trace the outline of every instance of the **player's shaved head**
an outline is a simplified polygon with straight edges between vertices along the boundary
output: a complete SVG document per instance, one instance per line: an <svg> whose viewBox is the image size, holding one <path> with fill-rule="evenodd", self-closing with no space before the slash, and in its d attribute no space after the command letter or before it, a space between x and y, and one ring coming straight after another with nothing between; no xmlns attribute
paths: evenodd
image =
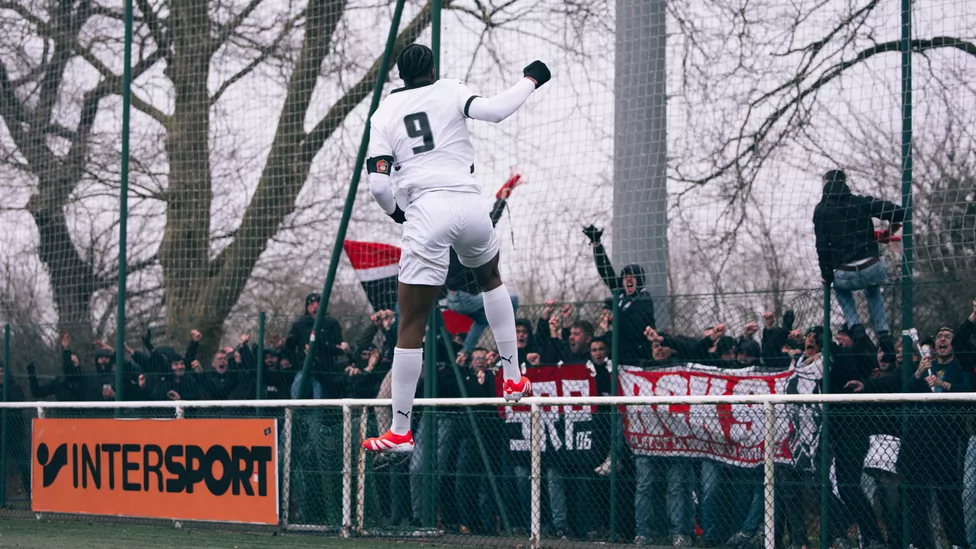
<svg viewBox="0 0 976 549"><path fill-rule="evenodd" d="M434 56L432 50L427 46L420 44L411 44L403 49L397 60L397 66L401 79L409 86L419 81L428 80L434 65Z"/></svg>

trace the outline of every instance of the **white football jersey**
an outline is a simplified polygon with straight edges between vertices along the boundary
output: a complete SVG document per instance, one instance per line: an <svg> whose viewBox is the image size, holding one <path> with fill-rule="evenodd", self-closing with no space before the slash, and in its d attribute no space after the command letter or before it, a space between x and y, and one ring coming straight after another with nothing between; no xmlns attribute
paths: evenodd
<svg viewBox="0 0 976 549"><path fill-rule="evenodd" d="M388 173L396 182L398 201L402 197L414 197L427 190L440 189L472 190L480 193L480 187L474 177L474 153L466 123L466 110L475 96L460 80L440 79L431 84L415 88L403 88L395 90L382 101L370 120L371 133L368 156L372 159L392 157L392 169L380 164L379 171Z"/></svg>

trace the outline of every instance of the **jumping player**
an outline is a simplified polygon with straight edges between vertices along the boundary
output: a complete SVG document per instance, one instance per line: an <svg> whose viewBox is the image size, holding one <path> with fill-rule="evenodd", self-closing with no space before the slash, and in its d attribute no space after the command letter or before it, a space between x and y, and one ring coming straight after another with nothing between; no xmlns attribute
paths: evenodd
<svg viewBox="0 0 976 549"><path fill-rule="evenodd" d="M426 323L441 286L445 283L452 245L464 267L472 268L483 293L484 311L495 338L504 371L503 397L510 402L531 394L531 384L518 368L514 308L498 270L500 245L490 219L490 203L481 196L481 190L474 176L474 154L465 119L469 118L498 123L517 111L533 91L550 80L550 71L542 61L534 61L523 70L524 77L513 87L489 99L474 95L461 81L436 78L433 52L426 46L414 44L405 47L396 63L405 87L394 90L381 104L371 118L368 166L370 189L379 206L396 222L404 225L397 298L400 312L398 341L392 365L393 424L390 431L364 442L365 449L375 452L410 452L414 446L410 424L414 393L422 370L422 344ZM391 190L390 177L396 178L396 194Z"/></svg>

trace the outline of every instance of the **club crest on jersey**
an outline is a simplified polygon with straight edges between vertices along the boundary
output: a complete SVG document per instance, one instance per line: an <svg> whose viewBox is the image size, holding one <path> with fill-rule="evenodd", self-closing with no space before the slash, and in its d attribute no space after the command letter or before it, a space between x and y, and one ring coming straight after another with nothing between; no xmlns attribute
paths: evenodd
<svg viewBox="0 0 976 549"><path fill-rule="evenodd" d="M376 173L389 174L389 162L385 160L381 159L376 162Z"/></svg>

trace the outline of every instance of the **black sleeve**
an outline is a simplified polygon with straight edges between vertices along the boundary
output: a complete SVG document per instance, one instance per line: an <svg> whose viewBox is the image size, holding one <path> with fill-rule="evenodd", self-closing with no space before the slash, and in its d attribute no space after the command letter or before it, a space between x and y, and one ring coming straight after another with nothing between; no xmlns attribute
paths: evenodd
<svg viewBox="0 0 976 549"><path fill-rule="evenodd" d="M666 347L673 349L677 352L679 358L686 361L704 362L707 358L707 353L702 353L702 341L697 339L679 336L663 335L664 340L662 344Z"/></svg>
<svg viewBox="0 0 976 549"><path fill-rule="evenodd" d="M135 351L132 355L132 360L143 370L149 369L150 365L150 355L144 352L140 351Z"/></svg>
<svg viewBox="0 0 976 549"><path fill-rule="evenodd" d="M890 202L872 197L863 197L870 202L869 206L870 208L871 216L879 219L886 220L894 224L899 224L904 222L906 211L905 209Z"/></svg>
<svg viewBox="0 0 976 549"><path fill-rule="evenodd" d="M555 364L558 360L559 353L555 346L558 340L555 340L551 337L548 323L546 319L540 318L537 324L535 339L537 346L537 350L541 358L542 364Z"/></svg>
<svg viewBox="0 0 976 549"><path fill-rule="evenodd" d="M619 289L619 282L617 276L608 256L605 248L602 243L593 246L595 264L599 274L605 285L612 291Z"/></svg>
<svg viewBox="0 0 976 549"><path fill-rule="evenodd" d="M257 361L255 349L252 345L244 344L239 347L239 350L242 364L238 368L247 371L256 371L257 367Z"/></svg>
<svg viewBox="0 0 976 549"><path fill-rule="evenodd" d="M962 323L954 334L952 340L952 345L955 353L959 356L961 364L969 371L976 369L976 348L971 341L974 331L976 331L976 326L966 318Z"/></svg>
<svg viewBox="0 0 976 549"><path fill-rule="evenodd" d="M73 362L71 357L72 353L71 353L70 349L62 351L62 368L64 375L69 376L76 376L82 373L80 368L75 366Z"/></svg>
<svg viewBox="0 0 976 549"><path fill-rule="evenodd" d="M58 386L59 380L56 379L43 384L39 383L36 375L29 375L29 387L32 395L35 400L39 400L56 394Z"/></svg>
<svg viewBox="0 0 976 549"><path fill-rule="evenodd" d="M765 365L771 367L788 367L790 358L786 353L783 353L782 348L786 342L789 336L789 331L780 327L764 328L761 341L761 356Z"/></svg>
<svg viewBox="0 0 976 549"><path fill-rule="evenodd" d="M822 279L829 282L833 282L834 272L834 268L832 261L830 234L827 226L828 222L824 218L822 206L818 205L815 210L813 219L814 227L816 251L817 251L819 267Z"/></svg>
<svg viewBox="0 0 976 549"><path fill-rule="evenodd" d="M333 356L340 356L344 354L337 346L343 341L342 336L342 331L341 326L338 321L330 317L326 317L324 320L325 325L324 329L325 335L324 341L320 342L320 344L326 344L330 346L329 350Z"/></svg>
<svg viewBox="0 0 976 549"><path fill-rule="evenodd" d="M186 350L184 354L184 361L185 365L189 368L190 364L195 360L197 360L197 355L199 346L199 342L194 341L191 339L188 343Z"/></svg>
<svg viewBox="0 0 976 549"><path fill-rule="evenodd" d="M490 217L493 227L496 226L500 218L503 213L506 206L506 200L502 198L498 198L494 204L490 214Z"/></svg>

